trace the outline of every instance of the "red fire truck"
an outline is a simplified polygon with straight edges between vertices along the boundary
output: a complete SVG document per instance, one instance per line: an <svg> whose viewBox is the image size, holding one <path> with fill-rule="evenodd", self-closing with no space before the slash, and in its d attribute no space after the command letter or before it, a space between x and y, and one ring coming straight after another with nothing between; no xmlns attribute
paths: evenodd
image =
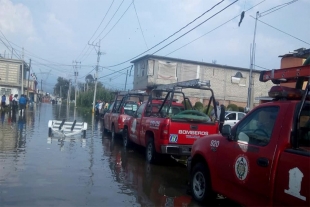
<svg viewBox="0 0 310 207"><path fill-rule="evenodd" d="M193 196L197 201L204 202L212 199L217 193L246 206L264 206L268 205L283 206L310 206L310 101L309 86L310 80L310 65L304 66L261 72L260 81L265 82L269 80L276 84L284 82L296 82L296 88L290 88L278 85L272 87L268 95L274 99L270 102L257 106L232 128L228 125L223 127L222 134L212 135L198 140L193 144L191 156L188 160L188 167L190 174L190 187Z"/></svg>
<svg viewBox="0 0 310 207"><path fill-rule="evenodd" d="M213 91L210 87L210 81L202 82L198 79L181 82L159 86L151 92L149 99L141 105L133 116L128 118L124 123L123 138L124 146L126 147L132 142L133 142L146 148L146 159L150 164L161 159L157 159L164 156L162 155L186 156L190 155L192 145L195 140L209 134L214 134L219 132L218 122L213 122L208 115L193 109L188 99L185 95L185 90L192 90L197 91L203 90L209 94L209 102L207 107L207 111L209 110L211 103L215 106L215 101Z"/></svg>

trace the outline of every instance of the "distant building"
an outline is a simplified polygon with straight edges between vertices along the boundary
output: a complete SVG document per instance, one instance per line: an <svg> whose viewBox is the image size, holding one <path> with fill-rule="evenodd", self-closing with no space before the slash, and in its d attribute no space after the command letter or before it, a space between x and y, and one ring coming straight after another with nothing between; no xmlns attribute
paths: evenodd
<svg viewBox="0 0 310 207"><path fill-rule="evenodd" d="M305 48L301 48L297 49L292 52L286 54L278 56L281 57L281 61L280 68L296 67L301 66L302 66L305 61L310 55L310 48L306 49ZM295 83L282 83L279 85L290 87L295 87Z"/></svg>
<svg viewBox="0 0 310 207"><path fill-rule="evenodd" d="M134 72L133 89L137 90L142 89L150 89L157 85L172 83L179 81L184 81L198 78L203 81L207 80L211 80L211 88L213 89L216 99L227 105L232 103L242 107L246 107L248 93L249 79L249 75L250 69L210 63L187 60L174 58L151 55L147 55L132 61L134 65ZM273 84L270 82L263 83L259 81L260 70L253 70L253 78L254 84L253 88L254 92L254 97L267 96L270 88ZM192 93L194 94L188 94L192 102L200 101L206 103L209 97L207 97L202 94ZM258 100L254 100L254 104L259 104Z"/></svg>
<svg viewBox="0 0 310 207"><path fill-rule="evenodd" d="M0 56L0 91L1 97L4 93L7 97L7 104L9 104L9 100L8 97L12 94L18 94L19 96L22 94L27 94L27 90L29 90L29 97L34 99L31 100L35 100L36 88L36 80L33 80L32 76L31 78L30 76L29 83L29 89L28 86L28 78L29 68L25 61L15 59L11 59L1 58ZM22 91L22 70L23 70L23 86L24 91ZM23 69L22 68L22 64L24 65L24 69Z"/></svg>

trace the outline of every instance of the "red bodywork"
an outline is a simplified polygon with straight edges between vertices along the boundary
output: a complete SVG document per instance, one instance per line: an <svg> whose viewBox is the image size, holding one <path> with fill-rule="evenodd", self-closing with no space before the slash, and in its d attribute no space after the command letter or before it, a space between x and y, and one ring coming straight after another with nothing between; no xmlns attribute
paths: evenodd
<svg viewBox="0 0 310 207"><path fill-rule="evenodd" d="M133 114L129 114L124 110L118 110L116 111L110 110L106 112L104 116L104 128L108 130L108 131L112 131L112 126L114 126L115 133L117 134L121 134L123 130L124 126L124 121L132 115ZM123 104L126 105L126 104L127 103ZM137 104L136 104L137 106L139 105Z"/></svg>
<svg viewBox="0 0 310 207"><path fill-rule="evenodd" d="M182 155L189 156L191 151L192 145L196 139L202 138L206 135L211 134L215 134L219 132L218 122L198 123L187 121L172 121L170 117L163 118L159 116L145 116L146 106L147 103L143 103L137 110L137 116L129 117L125 122L125 126L128 130L128 134L130 141L142 146L146 147L148 139L153 139L155 147L157 153L164 154L178 155ZM181 108L180 109L184 110L183 104L174 102L173 101L172 106L175 109ZM163 102L159 100L152 100L152 105L161 105ZM156 111L157 107L153 107L152 112Z"/></svg>
<svg viewBox="0 0 310 207"><path fill-rule="evenodd" d="M246 121L246 119L265 107L278 107L278 112L268 145L260 146L236 139L232 140L219 134L205 137L196 141L193 146L191 156L188 162L190 172L198 162L207 164L210 173L212 184L212 189L218 193L245 206L264 206L268 205L291 206L310 206L310 149L306 147L293 148L291 143L296 115L296 108L300 101L273 101L261 105L255 108L232 129L232 134L240 129ZM246 176L242 177L244 174L238 176L239 170L236 166L242 167L238 161L241 156L247 164L245 168ZM264 161L265 166L261 165Z"/></svg>

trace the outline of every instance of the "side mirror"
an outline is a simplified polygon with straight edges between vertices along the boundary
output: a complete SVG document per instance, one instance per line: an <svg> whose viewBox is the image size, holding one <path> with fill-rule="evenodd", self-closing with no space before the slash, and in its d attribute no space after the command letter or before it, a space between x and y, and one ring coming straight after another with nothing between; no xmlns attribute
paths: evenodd
<svg viewBox="0 0 310 207"><path fill-rule="evenodd" d="M232 141L233 139L232 135L231 134L231 126L229 125L224 125L222 128L222 132L221 133L223 136L228 138L228 140Z"/></svg>

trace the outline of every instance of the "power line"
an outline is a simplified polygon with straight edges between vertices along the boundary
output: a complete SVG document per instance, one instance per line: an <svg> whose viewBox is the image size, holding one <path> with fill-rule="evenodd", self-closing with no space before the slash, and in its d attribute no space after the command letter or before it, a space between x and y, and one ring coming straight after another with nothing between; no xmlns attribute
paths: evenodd
<svg viewBox="0 0 310 207"><path fill-rule="evenodd" d="M12 50L12 54L14 54L14 49L8 40L2 32L1 29L0 31L2 35L9 44L11 46ZM16 55L15 56L20 59L22 59L21 56L16 53ZM5 43L5 45L9 50L11 48L8 48L8 47ZM1 41L4 43L2 40Z"/></svg>
<svg viewBox="0 0 310 207"><path fill-rule="evenodd" d="M239 15L238 13L238 15L223 23L213 29L193 40L180 47L165 55L166 56L167 56L181 49L194 42L210 33L221 27L230 22L238 17L240 17L241 12ZM265 1L267 0L264 0L262 1L250 8L245 11L246 12L252 9Z"/></svg>
<svg viewBox="0 0 310 207"><path fill-rule="evenodd" d="M113 19L115 15L118 11L119 9L122 5L124 1L125 0L122 0L121 4L119 6L116 11L115 11L113 15L107 24L101 32L94 40L93 42L99 38L100 36L104 31L110 23L112 19Z"/></svg>
<svg viewBox="0 0 310 207"><path fill-rule="evenodd" d="M276 6L271 8L265 11L260 13L260 17L262 17L274 12L280 9L282 9L282 8L287 6L298 1L299 0L294 0L289 2ZM264 14L265 13L267 14Z"/></svg>
<svg viewBox="0 0 310 207"><path fill-rule="evenodd" d="M98 30L105 19L111 8L115 0L113 0L108 9L99 25L96 30L91 37L88 42L91 40ZM80 53L76 59L78 59L83 53L83 52L88 45L89 44L86 44L83 49L81 53Z"/></svg>
<svg viewBox="0 0 310 207"><path fill-rule="evenodd" d="M307 42L303 40L292 35L277 28L273 26L262 21L258 19L256 20L272 28L285 34L298 40L309 45L310 45L310 43ZM254 17L250 15L251 17L255 19Z"/></svg>
<svg viewBox="0 0 310 207"><path fill-rule="evenodd" d="M115 27L125 14L133 3L133 0L132 2L127 8L121 16L117 21L112 27L105 35L105 36L100 39L100 41L106 37L113 29Z"/></svg>
<svg viewBox="0 0 310 207"><path fill-rule="evenodd" d="M202 16L204 15L213 9L224 1L225 0L222 0L222 1L216 4L208 10L198 17L196 18L192 21L174 33L163 40L147 50L134 57L120 63L114 65L108 66L106 67L113 67L121 65L130 61L144 54L152 49L156 47L167 40L171 37L178 33L185 28L191 24ZM235 0L237 1L239 0Z"/></svg>
<svg viewBox="0 0 310 207"><path fill-rule="evenodd" d="M138 15L136 9L134 1L133 0L133 4L137 19L139 24L140 30L142 34L144 41L145 44L147 49L148 49L148 45L147 45L145 37L142 29Z"/></svg>
<svg viewBox="0 0 310 207"><path fill-rule="evenodd" d="M222 12L232 5L238 1L239 0L236 0L230 4L210 17L193 28L180 36L174 40L164 46L151 54L154 54L158 52L171 44L184 36L195 29L203 24L218 14Z"/></svg>
<svg viewBox="0 0 310 207"><path fill-rule="evenodd" d="M107 15L110 10L110 9L112 6L115 0L113 0L108 9L105 15L99 25L96 30L91 37L89 41L90 41L98 30L105 19Z"/></svg>
<svg viewBox="0 0 310 207"><path fill-rule="evenodd" d="M101 79L101 78L109 76L119 72L127 69L133 66L129 66L127 67L126 67L122 69L116 71L107 75L102 76L97 79Z"/></svg>

